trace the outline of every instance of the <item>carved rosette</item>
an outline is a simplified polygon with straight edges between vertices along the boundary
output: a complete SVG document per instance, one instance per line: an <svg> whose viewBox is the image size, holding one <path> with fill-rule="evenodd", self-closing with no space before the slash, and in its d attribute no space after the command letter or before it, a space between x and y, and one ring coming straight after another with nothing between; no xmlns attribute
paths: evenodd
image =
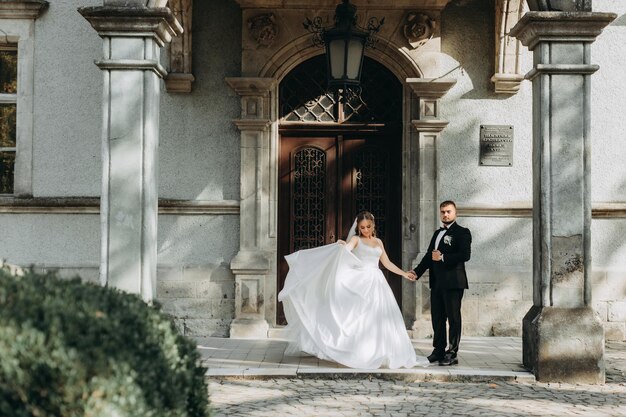
<svg viewBox="0 0 626 417"><path fill-rule="evenodd" d="M405 23L403 29L403 33L408 42L414 49L420 47L433 37L436 26L436 21L426 14L417 12L410 12L406 17Z"/></svg>
<svg viewBox="0 0 626 417"><path fill-rule="evenodd" d="M251 37L256 41L258 46L269 47L272 45L275 40L278 33L278 27L275 22L275 15L271 12L266 14L261 14L248 19L248 27Z"/></svg>

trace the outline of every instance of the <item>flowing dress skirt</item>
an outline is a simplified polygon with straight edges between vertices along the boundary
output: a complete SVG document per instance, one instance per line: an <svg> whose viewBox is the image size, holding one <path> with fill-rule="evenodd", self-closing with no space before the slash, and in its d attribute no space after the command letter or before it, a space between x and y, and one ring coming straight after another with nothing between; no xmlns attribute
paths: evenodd
<svg viewBox="0 0 626 417"><path fill-rule="evenodd" d="M382 272L378 267L378 262L364 262L340 244L333 244L311 249L298 251L286 257L290 269L283 289L277 298L283 302L285 314L288 324L286 329L290 344L286 353L303 352L353 368L375 369L380 367L395 368L429 365L426 358L417 357L406 329L402 315L392 292Z"/></svg>

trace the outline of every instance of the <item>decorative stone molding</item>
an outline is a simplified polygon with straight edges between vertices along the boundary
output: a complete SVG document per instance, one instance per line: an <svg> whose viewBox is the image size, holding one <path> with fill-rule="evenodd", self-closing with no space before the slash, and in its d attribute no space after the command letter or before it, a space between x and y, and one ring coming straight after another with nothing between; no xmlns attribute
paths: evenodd
<svg viewBox="0 0 626 417"><path fill-rule="evenodd" d="M83 7L78 10L90 23L101 37L112 36L145 37L148 33L155 41L161 47L172 40L172 37L182 34L183 28L168 8L145 8L123 7Z"/></svg>
<svg viewBox="0 0 626 417"><path fill-rule="evenodd" d="M515 26L525 12L525 0L496 0L495 5L496 10L495 35L496 44L495 61L495 73L490 80L495 84L495 92L505 94L514 94L519 91L521 83L524 79L520 66L521 54L521 45L520 41L509 35L509 31Z"/></svg>
<svg viewBox="0 0 626 417"><path fill-rule="evenodd" d="M43 213L60 214L99 214L101 201L96 197L49 197L21 198L1 197L0 202L0 213L39 214ZM182 200L160 199L158 203L158 215L234 215L239 214L239 201L229 200L215 201L193 200Z"/></svg>
<svg viewBox="0 0 626 417"><path fill-rule="evenodd" d="M275 15L272 13L265 13L249 18L247 24L248 29L251 36L257 43L258 46L266 47L270 47L274 42L278 33L278 27L275 22Z"/></svg>
<svg viewBox="0 0 626 417"><path fill-rule="evenodd" d="M422 132L440 132L447 126L448 121L439 119L439 105L438 100L446 94L456 83L456 79L433 79L418 78L414 79L407 79L407 83L419 101L419 113L417 119L410 122L416 130Z"/></svg>
<svg viewBox="0 0 626 417"><path fill-rule="evenodd" d="M0 1L0 19L35 19L39 17L43 11L47 9L49 5L49 1L39 0L17 0L13 1Z"/></svg>
<svg viewBox="0 0 626 417"><path fill-rule="evenodd" d="M405 80L410 87L416 97L431 99L437 99L441 98L456 84L457 80L448 78L435 79L421 78L412 78Z"/></svg>
<svg viewBox="0 0 626 417"><path fill-rule="evenodd" d="M597 37L601 34L604 27L614 19L615 14L611 13L600 13L582 12L578 13L538 12L532 11L525 14L516 26L511 30L510 35L518 38L530 50L534 50L538 43L543 42L594 42ZM576 25L568 25L575 17ZM523 32L520 28L524 28Z"/></svg>
<svg viewBox="0 0 626 417"><path fill-rule="evenodd" d="M270 115L270 106L269 99L270 91L277 85L277 80L272 78L239 77L241 78L226 78L226 81L230 86L241 98L241 119L269 119Z"/></svg>
<svg viewBox="0 0 626 417"><path fill-rule="evenodd" d="M436 21L426 14L418 12L409 12L406 17L403 29L403 33L410 46L415 49L426 43L430 39L432 38L436 28Z"/></svg>
<svg viewBox="0 0 626 417"><path fill-rule="evenodd" d="M168 5L175 17L181 25L183 29L182 35L173 38L169 45L169 68L167 77L165 79L165 84L167 92L172 93L190 93L192 88L192 83L195 79L192 73L192 14L193 0L170 0Z"/></svg>

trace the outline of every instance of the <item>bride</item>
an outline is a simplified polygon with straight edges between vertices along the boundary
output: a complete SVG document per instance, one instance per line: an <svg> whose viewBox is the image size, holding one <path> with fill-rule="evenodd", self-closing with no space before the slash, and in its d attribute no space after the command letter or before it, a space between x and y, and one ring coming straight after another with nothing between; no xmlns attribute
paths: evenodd
<svg viewBox="0 0 626 417"><path fill-rule="evenodd" d="M285 353L292 354L302 351L322 359L336 362L349 367L366 369L412 367L416 365L428 366L427 358L417 357L405 327L402 315L391 290L378 266L379 261L390 271L413 281L413 276L399 268L390 261L380 239L376 238L374 216L365 211L358 214L346 242L342 241L312 249L302 250L285 257L290 268L283 289L278 296L278 300L283 302L287 322L286 331L290 343Z"/></svg>

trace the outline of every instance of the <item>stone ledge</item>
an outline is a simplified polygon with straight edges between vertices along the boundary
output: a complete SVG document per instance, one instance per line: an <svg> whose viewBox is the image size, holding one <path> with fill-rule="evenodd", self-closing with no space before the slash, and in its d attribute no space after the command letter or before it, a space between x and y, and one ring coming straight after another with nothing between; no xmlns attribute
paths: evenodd
<svg viewBox="0 0 626 417"><path fill-rule="evenodd" d="M47 9L49 5L48 1L40 0L0 0L0 19L35 19L40 16L43 11Z"/></svg>
<svg viewBox="0 0 626 417"><path fill-rule="evenodd" d="M174 16L169 8L163 7L154 8L144 7L104 6L96 6L94 7L82 7L78 8L78 12L90 23L100 36L154 36L161 47L173 37L182 34L183 28Z"/></svg>
<svg viewBox="0 0 626 417"><path fill-rule="evenodd" d="M532 373L524 371L508 371L465 369L439 369L435 368L413 369L380 369L376 370L343 368L321 368L303 369L284 367L286 368L267 368L233 367L231 368L209 368L204 376L213 379L273 379L277 377L283 377L307 379L319 379L366 380L377 379L408 382L481 382L500 381L534 383L536 379Z"/></svg>
<svg viewBox="0 0 626 417"><path fill-rule="evenodd" d="M42 213L59 214L100 214L100 197L31 197L27 198L5 197L0 197L0 213L38 214ZM159 199L159 214L164 215L224 215L239 214L240 205L238 200L185 200Z"/></svg>

